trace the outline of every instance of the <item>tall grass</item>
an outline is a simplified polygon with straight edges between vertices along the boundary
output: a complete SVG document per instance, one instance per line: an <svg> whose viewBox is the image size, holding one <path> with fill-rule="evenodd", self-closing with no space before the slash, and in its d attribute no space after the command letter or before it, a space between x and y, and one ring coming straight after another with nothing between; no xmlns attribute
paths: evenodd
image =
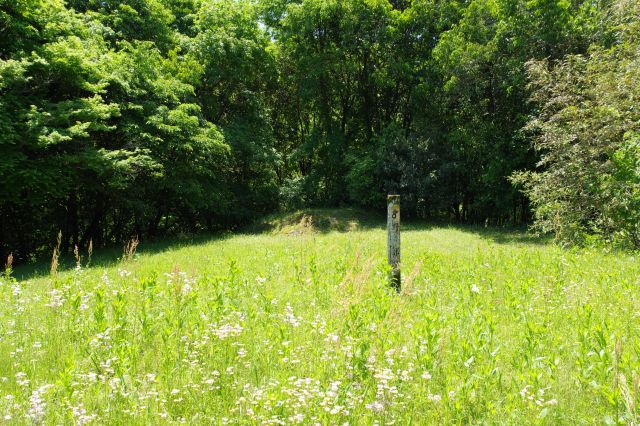
<svg viewBox="0 0 640 426"><path fill-rule="evenodd" d="M640 352L638 262L633 256L584 250L567 251L546 243L520 242L521 235L440 228L425 230L414 228L403 233L403 291L399 294L388 287L385 231L373 228L364 231L237 236L152 254L130 249L125 261L103 268L87 268L79 259L75 269L24 281L15 280L9 267L0 280L0 416L7 424L166 424L436 424L459 423L520 424L637 423Z"/></svg>

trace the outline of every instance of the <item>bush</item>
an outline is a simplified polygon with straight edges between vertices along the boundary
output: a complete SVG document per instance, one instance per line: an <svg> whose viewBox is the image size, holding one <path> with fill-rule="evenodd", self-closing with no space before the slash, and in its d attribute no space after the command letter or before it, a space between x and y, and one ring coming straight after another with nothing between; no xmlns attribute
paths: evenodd
<svg viewBox="0 0 640 426"><path fill-rule="evenodd" d="M512 176L513 181L522 185L525 193L530 197L535 213L535 228L543 232L554 232L558 240L571 243L582 243L587 235L598 235L606 240L640 247L640 233L638 227L640 216L640 152L638 138L640 127L640 112L637 107L637 101L640 97L640 52L637 47L640 31L639 20L628 20L629 16L640 16L640 6L622 12L619 43L610 49L594 48L588 57L572 56L552 66L546 61L535 61L528 64L533 100L538 106L538 111L527 127L534 136L535 146L541 155L538 171L518 173Z"/></svg>

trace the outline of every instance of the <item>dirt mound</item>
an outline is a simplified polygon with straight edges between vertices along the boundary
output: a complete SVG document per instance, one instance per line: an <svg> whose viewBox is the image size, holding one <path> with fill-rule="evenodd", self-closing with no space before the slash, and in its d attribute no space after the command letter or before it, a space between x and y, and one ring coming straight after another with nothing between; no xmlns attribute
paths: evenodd
<svg viewBox="0 0 640 426"><path fill-rule="evenodd" d="M308 209L291 213L268 216L251 227L250 231L267 232L274 234L298 235L315 233L338 232L350 232L373 227L383 225L383 217L381 213L377 215L373 213L354 209Z"/></svg>

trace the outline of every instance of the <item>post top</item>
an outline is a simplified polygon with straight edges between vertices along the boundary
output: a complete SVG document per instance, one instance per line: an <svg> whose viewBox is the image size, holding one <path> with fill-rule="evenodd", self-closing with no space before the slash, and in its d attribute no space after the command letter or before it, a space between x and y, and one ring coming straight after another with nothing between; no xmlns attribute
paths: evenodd
<svg viewBox="0 0 640 426"><path fill-rule="evenodd" d="M391 194L390 193L387 197L388 200L399 199L400 197L400 195Z"/></svg>

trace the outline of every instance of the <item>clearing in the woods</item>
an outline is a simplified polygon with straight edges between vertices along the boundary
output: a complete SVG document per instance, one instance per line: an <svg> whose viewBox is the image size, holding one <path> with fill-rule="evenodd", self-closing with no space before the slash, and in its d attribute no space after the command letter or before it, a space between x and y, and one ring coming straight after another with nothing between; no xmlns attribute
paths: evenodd
<svg viewBox="0 0 640 426"><path fill-rule="evenodd" d="M531 424L633 423L640 376L639 286L640 264L632 255L595 250L566 250L520 232L412 224L402 226L402 291L398 294L389 288L384 218L343 211L314 211L269 219L248 233L166 245L142 243L133 257L109 263L108 255L95 256L92 266L86 267L86 253L79 268L61 269L56 276L19 269L0 278L0 415L4 422L132 424L194 423L228 424L387 424L472 423Z"/></svg>

